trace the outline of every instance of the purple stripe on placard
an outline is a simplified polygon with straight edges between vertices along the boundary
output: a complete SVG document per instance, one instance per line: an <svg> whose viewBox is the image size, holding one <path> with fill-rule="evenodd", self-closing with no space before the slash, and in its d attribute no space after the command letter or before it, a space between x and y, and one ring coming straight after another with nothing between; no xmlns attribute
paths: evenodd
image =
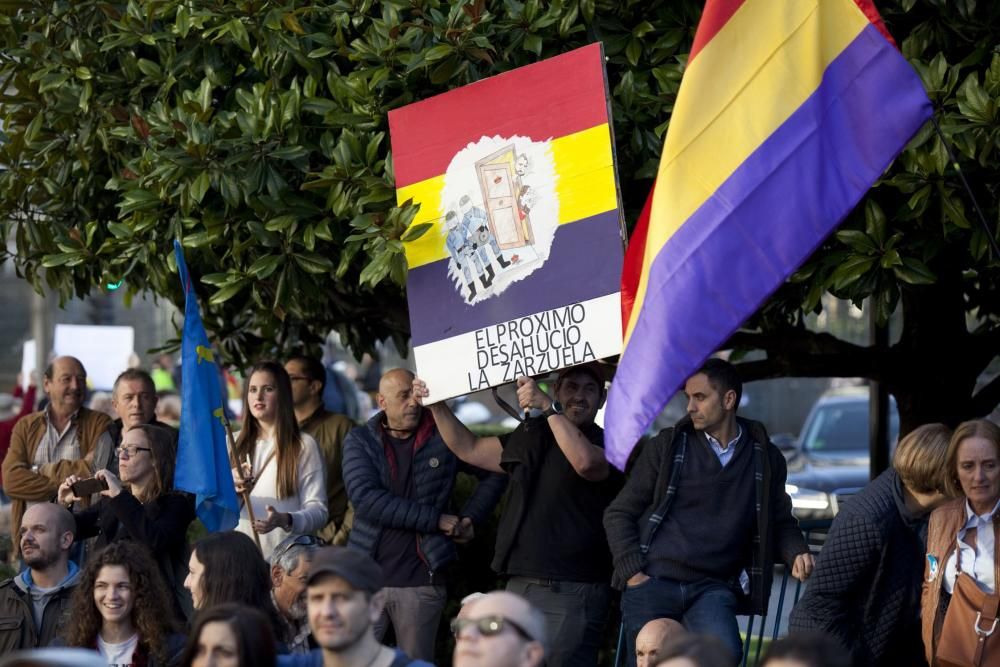
<svg viewBox="0 0 1000 667"><path fill-rule="evenodd" d="M623 354L609 398L606 422L608 460L622 469L633 446L683 381L813 252L848 213L932 113L922 85L913 69L873 26L866 29L830 64L819 87L793 115L755 151L665 244L651 266L648 287L636 327Z"/></svg>
<svg viewBox="0 0 1000 667"><path fill-rule="evenodd" d="M408 275L407 289L411 326L411 344L417 346L476 330L493 324L613 293L618 292L623 252L619 226L619 212L615 209L571 223L561 225L557 228L547 261L527 278L510 285L502 294L473 305L466 304L448 273L448 259L413 268ZM509 250L504 253L508 258L517 251ZM520 250L522 256L531 251Z"/></svg>

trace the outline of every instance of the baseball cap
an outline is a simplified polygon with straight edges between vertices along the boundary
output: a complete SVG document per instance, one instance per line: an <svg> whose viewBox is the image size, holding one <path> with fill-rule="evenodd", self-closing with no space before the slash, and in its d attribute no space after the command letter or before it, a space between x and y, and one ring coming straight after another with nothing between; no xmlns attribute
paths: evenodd
<svg viewBox="0 0 1000 667"><path fill-rule="evenodd" d="M353 588L371 593L379 591L383 586L384 576L381 567L368 555L361 551L347 547L339 546L320 547L316 552L311 564L307 580L307 585L311 585L319 576L326 574L332 574L349 582Z"/></svg>
<svg viewBox="0 0 1000 667"><path fill-rule="evenodd" d="M589 374L603 387L605 383L611 381L615 372L616 366L613 364L600 361L592 361L583 364L567 367L558 371L557 380L562 379L566 374L581 372Z"/></svg>

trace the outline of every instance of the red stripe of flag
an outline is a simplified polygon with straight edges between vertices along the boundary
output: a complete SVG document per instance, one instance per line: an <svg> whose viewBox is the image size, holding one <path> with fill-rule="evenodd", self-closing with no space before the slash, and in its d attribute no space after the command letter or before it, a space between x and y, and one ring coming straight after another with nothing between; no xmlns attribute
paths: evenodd
<svg viewBox="0 0 1000 667"><path fill-rule="evenodd" d="M887 40L894 46L899 47L887 29L879 13L872 0L854 0L855 3L866 17Z"/></svg>
<svg viewBox="0 0 1000 667"><path fill-rule="evenodd" d="M627 330L628 324L634 304L642 271L644 253L655 188L655 179L645 204L635 225L625 255L622 272L621 285L621 298L622 328L623 334Z"/></svg>
<svg viewBox="0 0 1000 667"><path fill-rule="evenodd" d="M601 44L597 43L531 65L498 75L389 112L389 119L397 189L443 174L456 152L485 136L523 136L539 141L571 134L607 123L608 114Z"/></svg>
<svg viewBox="0 0 1000 667"><path fill-rule="evenodd" d="M688 59L689 64L705 45L712 40L738 9L744 4L745 0L708 0L703 11Z"/></svg>

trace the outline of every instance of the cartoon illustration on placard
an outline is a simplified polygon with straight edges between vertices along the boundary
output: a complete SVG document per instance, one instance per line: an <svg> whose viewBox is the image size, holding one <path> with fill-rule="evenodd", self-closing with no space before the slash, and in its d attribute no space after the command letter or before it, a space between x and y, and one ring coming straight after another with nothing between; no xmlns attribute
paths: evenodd
<svg viewBox="0 0 1000 667"><path fill-rule="evenodd" d="M558 221L558 199L556 195L556 174L548 142L535 142L522 137L484 137L455 154L445 174L441 200L445 207L445 248L450 256L449 273L456 289L466 302L472 304L500 294L511 284L528 276L546 261Z"/></svg>

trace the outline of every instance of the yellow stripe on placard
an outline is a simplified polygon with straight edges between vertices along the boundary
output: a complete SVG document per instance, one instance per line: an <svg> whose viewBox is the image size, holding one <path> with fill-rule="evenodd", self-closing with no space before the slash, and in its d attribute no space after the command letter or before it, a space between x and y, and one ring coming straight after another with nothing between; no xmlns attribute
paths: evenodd
<svg viewBox="0 0 1000 667"><path fill-rule="evenodd" d="M870 23L852 0L823 0L784 2L769 0L747 0L691 63L684 77L672 116L658 172L641 276L626 333L626 346L646 296L649 267L669 238L781 124L785 122L820 85L826 68Z"/></svg>
<svg viewBox="0 0 1000 667"><path fill-rule="evenodd" d="M558 224L567 224L617 208L617 196L610 133L607 123L551 140L551 151L555 168L559 213ZM449 257L444 242L447 233L443 223L444 212L441 205L441 195L444 185L444 174L397 189L397 203L401 204L410 198L421 206L412 224L430 222L433 226L417 240L404 244L409 269Z"/></svg>

